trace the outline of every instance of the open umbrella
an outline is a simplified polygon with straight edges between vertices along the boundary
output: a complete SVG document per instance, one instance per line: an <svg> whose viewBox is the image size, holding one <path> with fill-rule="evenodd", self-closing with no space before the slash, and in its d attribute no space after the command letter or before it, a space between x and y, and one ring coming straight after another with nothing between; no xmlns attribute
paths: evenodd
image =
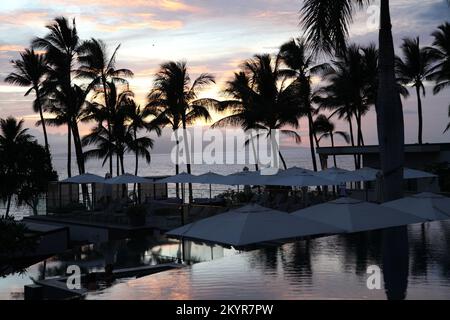
<svg viewBox="0 0 450 320"><path fill-rule="evenodd" d="M319 177L327 180L332 181L332 184L337 185L342 183L353 182L363 181L363 177L356 173L357 172L342 169L338 168L330 168L315 173L315 175Z"/></svg>
<svg viewBox="0 0 450 320"><path fill-rule="evenodd" d="M115 177L110 179L106 179L104 183L107 184L115 185L128 184L150 184L154 183L152 180L137 176L130 174L123 174L123 175Z"/></svg>
<svg viewBox="0 0 450 320"><path fill-rule="evenodd" d="M450 219L450 198L441 195L430 193L422 193L397 200L392 201L382 204L382 206L392 208L420 217L429 221L441 220L445 220Z"/></svg>
<svg viewBox="0 0 450 320"><path fill-rule="evenodd" d="M424 219L405 212L385 207L375 204L350 198L341 198L336 200L297 211L293 213L293 215L314 221L329 224L349 232L356 232L380 229L416 223L424 222Z"/></svg>
<svg viewBox="0 0 450 320"><path fill-rule="evenodd" d="M339 228L322 223L296 217L284 212L274 210L256 205L250 205L195 222L165 233L172 237L196 239L214 243L236 246L244 246L264 242L302 237L311 235L328 234L343 232Z"/></svg>
<svg viewBox="0 0 450 320"><path fill-rule="evenodd" d="M268 176L268 184L278 186L291 186L306 187L311 186L330 185L331 183L329 180L316 176L313 171L301 168L295 167L280 172L275 176Z"/></svg>
<svg viewBox="0 0 450 320"><path fill-rule="evenodd" d="M105 183L106 181L103 177L96 175L88 173L72 177L66 179L61 181L61 183L81 184L86 184L101 183Z"/></svg>
<svg viewBox="0 0 450 320"><path fill-rule="evenodd" d="M158 182L162 183L196 183L196 176L189 174L185 172L180 173L180 174L163 179Z"/></svg>

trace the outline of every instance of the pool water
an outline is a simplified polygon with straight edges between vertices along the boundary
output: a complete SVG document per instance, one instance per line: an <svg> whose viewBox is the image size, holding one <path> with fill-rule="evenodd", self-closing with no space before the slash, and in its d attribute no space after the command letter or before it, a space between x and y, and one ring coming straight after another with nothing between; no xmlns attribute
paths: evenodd
<svg viewBox="0 0 450 320"><path fill-rule="evenodd" d="M229 256L214 261L199 263L180 270L173 270L136 279L120 282L108 288L89 293L86 299L450 299L450 220L361 233L332 236L282 245ZM380 269L380 288L368 289L367 282L372 274L366 273L371 265Z"/></svg>

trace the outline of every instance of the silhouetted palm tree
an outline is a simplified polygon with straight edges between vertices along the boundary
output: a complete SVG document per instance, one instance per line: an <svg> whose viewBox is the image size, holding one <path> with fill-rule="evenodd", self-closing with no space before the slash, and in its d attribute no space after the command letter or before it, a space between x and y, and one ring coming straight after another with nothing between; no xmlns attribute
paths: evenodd
<svg viewBox="0 0 450 320"><path fill-rule="evenodd" d="M130 114L129 99L133 97L133 92L129 90L119 92L115 84L108 81L108 96L107 100L110 104L110 109L101 104L96 102L87 105L82 121L87 122L93 120L97 122L96 127L87 136L83 137L82 142L83 146L96 144L98 148L89 150L84 153L85 160L92 158L104 158L103 166L110 157L116 156L116 175L125 174L123 159L125 152L127 141L131 140L130 134L127 130L127 122L130 118ZM109 123L110 127L105 126L104 122Z"/></svg>
<svg viewBox="0 0 450 320"><path fill-rule="evenodd" d="M438 62L434 69L431 78L436 81L436 85L434 88L434 94L438 94L440 92L444 89L450 87L450 23L446 22L438 27L438 30L432 33L434 38L433 47L438 58ZM450 122L445 131L450 130ZM449 106L449 117L450 115L450 104Z"/></svg>
<svg viewBox="0 0 450 320"><path fill-rule="evenodd" d="M78 59L80 66L77 72L79 78L91 80L90 87L96 90L100 88L103 92L104 102L104 106L108 109L112 108L108 100L108 83L123 84L129 84L123 77L132 77L133 75L132 71L125 69L116 69L115 66L117 52L121 45L117 46L112 55L108 57L106 44L102 40L92 39L82 43L78 49ZM112 155L110 152L110 173L112 174L113 163L112 160ZM108 119L106 119L108 129L111 133L111 126Z"/></svg>
<svg viewBox="0 0 450 320"><path fill-rule="evenodd" d="M397 56L396 63L396 70L398 79L402 84L414 87L416 91L418 107L418 143L422 145L423 141L422 139L423 133L423 117L421 93L425 96L426 92L423 82L431 76L437 56L435 50L431 50L428 48L421 48L419 37L414 39L410 38L405 38L401 47L403 54L403 59Z"/></svg>
<svg viewBox="0 0 450 320"><path fill-rule="evenodd" d="M280 49L280 56L285 65L291 70L285 70L290 72L291 76L296 78L299 84L302 113L307 114L310 149L314 171L318 171L314 143L315 141L317 145L317 138L314 134L313 123L314 122L313 115L315 111L312 104L312 98L313 94L312 87L312 77L329 68L329 64L324 64L316 65L313 54L308 50L307 45L304 39L299 38L297 39L293 39L282 45Z"/></svg>
<svg viewBox="0 0 450 320"><path fill-rule="evenodd" d="M46 151L50 154L47 133L43 115L42 104L42 84L49 69L44 55L35 53L33 49L27 49L21 53L21 59L17 60L11 61L15 70L15 72L9 74L5 79L6 82L24 87L29 87L29 90L25 94L25 96L29 95L33 90L36 97L33 106L34 111L39 113L43 131Z"/></svg>
<svg viewBox="0 0 450 320"><path fill-rule="evenodd" d="M265 131L267 140L274 137L275 130L279 130L281 134L295 138L296 143L301 143L301 138L296 131L286 128L288 127L299 128L298 118L303 115L301 107L299 90L300 86L297 78L286 86L286 81L292 78L292 74L289 74L280 68L281 60L280 55L274 58L267 54L262 55L258 55L244 63L242 72L235 74L235 78L228 84L225 92L237 100L227 101L221 103L221 109L227 109L231 110L232 114L216 122L212 127L222 127L230 125L239 125L245 130L255 129ZM278 147L272 152L278 152L284 168L288 167Z"/></svg>
<svg viewBox="0 0 450 320"><path fill-rule="evenodd" d="M154 126L151 122L147 122L146 118L150 116L151 112L146 108L142 108L138 105L132 100L130 103L130 115L129 113L130 120L129 129L132 134L133 140L128 143L127 149L135 154L135 175L139 174L138 173L139 163L139 157L144 157L147 163L150 163L151 157L149 150L153 148L154 140L146 136L138 137L139 131L144 129L147 133L154 131L159 137L161 134L161 128L158 126Z"/></svg>
<svg viewBox="0 0 450 320"><path fill-rule="evenodd" d="M51 95L47 95L43 100L43 107L46 112L53 114L54 118L47 118L44 120L47 125L52 126L59 126L66 125L68 130L67 134L68 144L67 153L68 151L67 167L68 177L71 177L71 162L72 136L74 140L75 150L79 150L76 154L77 158L77 162L80 174L84 173L84 159L83 154L79 155L80 149L82 153L82 148L78 125L81 122L85 115L86 98L89 93L89 89L84 89L77 85L73 85L70 90L62 90L57 86L51 89ZM70 103L67 99L71 99Z"/></svg>
<svg viewBox="0 0 450 320"><path fill-rule="evenodd" d="M147 108L156 116L151 125L162 127L170 126L175 131L181 129L186 130L187 126L202 118L206 121L210 121L210 116L208 108L211 104L210 99L198 99L198 94L201 90L215 82L214 77L206 73L202 74L192 82L186 66L186 62L166 62L161 65L159 71L156 73L153 87L148 95L148 101ZM191 165L190 152L187 139L184 136L187 172L191 174ZM189 198L192 202L192 185L189 183ZM176 162L176 174L179 174L179 164ZM178 149L179 143L179 139L177 136L176 143Z"/></svg>
<svg viewBox="0 0 450 320"><path fill-rule="evenodd" d="M335 124L329 120L331 119L324 115L320 115L314 120L313 127L316 134L321 134L318 138L318 143L323 139L330 138L331 146L334 147L335 145L334 136L336 135L342 137L346 143L350 143L350 138L347 132L341 131L335 131ZM337 167L336 155L333 155L334 167Z"/></svg>
<svg viewBox="0 0 450 320"><path fill-rule="evenodd" d="M9 214L13 192L16 188L14 187L19 183L20 177L17 176L18 172L17 168L18 164L18 155L24 152L27 144L35 140L28 132L28 129L23 128L23 119L18 122L15 118L9 117L6 119L0 119L0 153L3 170L5 170L4 175L5 181L5 185L1 187L1 195L3 199L7 203L5 216L8 217Z"/></svg>
<svg viewBox="0 0 450 320"><path fill-rule="evenodd" d="M404 141L404 129L402 103L396 83L395 68L395 56L390 15L389 0L380 0L379 59L379 73L376 105L381 167L384 174L383 185L384 202L402 197L403 193ZM371 2L370 0L344 0L340 1L330 0L304 0L301 12L301 23L305 30L305 35L308 42L314 49L328 53L345 51L349 25L356 10Z"/></svg>
<svg viewBox="0 0 450 320"><path fill-rule="evenodd" d="M67 110L68 114L76 115L77 109L78 97L74 96L79 91L73 85L72 76L74 72L73 69L80 43L74 19L71 24L63 17L54 18L54 22L47 26L49 32L45 37L34 39L32 43L33 47L46 50L46 55L50 68L45 85L45 89L51 100L59 99L58 105ZM67 122L73 137L79 172L82 175L85 171L83 154L77 121L73 117ZM70 168L70 156L68 159L68 174L71 175Z"/></svg>

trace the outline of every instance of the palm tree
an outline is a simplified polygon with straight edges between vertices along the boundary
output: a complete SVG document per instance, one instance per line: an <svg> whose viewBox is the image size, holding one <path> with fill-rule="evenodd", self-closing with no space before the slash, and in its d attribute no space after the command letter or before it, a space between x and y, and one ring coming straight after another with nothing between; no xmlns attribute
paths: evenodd
<svg viewBox="0 0 450 320"><path fill-rule="evenodd" d="M436 51L428 48L421 48L419 37L414 39L410 38L405 38L401 47L403 52L404 60L397 56L396 70L399 81L405 85L409 85L415 88L417 97L418 107L418 143L421 144L423 143L422 137L423 133L423 116L422 111L421 90L424 97L425 97L426 91L423 82L431 76L434 68L434 63L437 59Z"/></svg>
<svg viewBox="0 0 450 320"><path fill-rule="evenodd" d="M176 134L178 129L183 129L183 134L185 134L187 126L202 118L206 121L210 121L210 115L208 109L212 102L212 99L198 99L198 94L201 90L215 82L214 77L206 73L202 74L192 82L187 69L186 62L166 62L161 65L159 71L156 73L153 87L148 95L148 101L147 108L156 116L151 125L162 127L170 126ZM186 157L187 172L191 174L190 154L186 137L184 137ZM189 200L192 201L192 185L189 183ZM177 175L179 172L178 158L175 167ZM178 135L176 141L177 149L179 145ZM177 187L177 196L178 194L178 185Z"/></svg>
<svg viewBox="0 0 450 320"><path fill-rule="evenodd" d="M383 189L384 201L394 200L402 197L403 193L404 141L404 129L402 104L396 83L395 68L395 56L390 15L389 0L381 0L380 5L379 59L379 73L376 105L381 166L383 174ZM348 34L348 27L356 10L371 2L370 0L344 0L340 1L330 0L304 0L301 12L301 23L305 28L305 35L308 42L316 51L321 50L327 53L342 52L346 49L346 41Z"/></svg>
<svg viewBox="0 0 450 320"><path fill-rule="evenodd" d="M74 72L73 68L80 43L74 18L71 25L65 17L59 17L54 19L53 23L47 26L49 32L45 37L34 39L32 43L33 47L46 50L46 56L50 69L48 73L48 77L45 83L45 89L51 100L59 99L58 105L69 113L73 115L77 113L77 109L78 97L74 96L78 91L73 84L72 76ZM83 155L80 136L76 120L73 118L68 122L73 138L79 173L82 174L85 172ZM71 161L69 156L68 163Z"/></svg>
<svg viewBox="0 0 450 320"><path fill-rule="evenodd" d="M108 97L106 100L110 102L110 108L107 108L103 105L97 102L87 104L82 121L88 122L93 120L97 122L97 126L86 136L82 138L82 146L88 146L93 144L97 144L97 149L92 149L85 152L84 155L86 161L91 158L104 158L103 165L115 155L116 157L116 171L118 175L125 173L123 158L125 152L127 141L131 140L130 132L127 129L127 122L130 118L130 112L129 101L134 95L132 91L126 90L119 92L116 86L112 81L107 83L109 89L107 93ZM109 128L103 124L109 122Z"/></svg>
<svg viewBox="0 0 450 320"><path fill-rule="evenodd" d="M34 111L39 113L43 131L46 151L50 154L47 133L43 115L42 104L42 84L49 69L48 68L46 59L44 55L35 53L33 49L27 49L20 54L21 58L22 59L11 61L15 70L15 72L9 74L4 80L8 83L25 87L29 87L29 90L25 93L25 97L33 91L36 97L33 105Z"/></svg>
<svg viewBox="0 0 450 320"><path fill-rule="evenodd" d="M295 130L288 129L287 127L298 128L298 118L304 115L301 106L299 90L300 86L298 78L285 85L292 76L280 68L281 62L281 56L273 57L267 54L257 55L243 64L241 72L235 74L234 79L228 83L225 93L236 100L220 102L221 110L230 110L233 114L214 123L212 127L222 127L240 125L245 131L253 129L265 131L266 139L273 139L275 131L279 130L281 134L294 138L297 143L301 143L301 138ZM271 144L275 148L272 152L278 152L284 168L288 168L278 146Z"/></svg>
<svg viewBox="0 0 450 320"><path fill-rule="evenodd" d="M377 51L372 45L367 47L360 47L356 45L350 45L346 50L337 57L323 75L328 84L317 91L314 96L313 101L319 105L319 109L330 109L334 112L330 116L338 115L339 119L344 119L349 123L350 139L353 147L355 143L353 125L353 118L356 121L357 145L360 146L364 145L364 141L362 127L362 118L370 109L375 102L377 77ZM360 156L355 156L355 167L359 169L361 162Z"/></svg>
<svg viewBox="0 0 450 320"><path fill-rule="evenodd" d="M4 172L5 179L9 182L0 188L6 190L1 190L1 194L7 204L5 216L8 217L10 209L13 192L21 177L17 177L17 167L18 165L17 156L25 151L27 144L33 142L34 138L28 133L28 129L23 128L23 119L18 122L15 118L9 117L6 119L0 119L0 152L2 165Z"/></svg>
<svg viewBox="0 0 450 320"><path fill-rule="evenodd" d="M84 164L79 163L84 161L83 155L79 156L79 154L82 150L81 142L78 125L85 115L86 98L89 93L89 89L84 89L77 85L73 85L69 92L60 90L59 86L51 89L52 94L45 97L43 101L43 107L45 111L54 115L54 118L47 118L43 121L50 126L59 126L66 125L67 127L68 150L67 169L68 177L71 177L71 164L72 136L77 156L77 162L80 174L84 173ZM68 100L70 96L71 102L68 102Z"/></svg>
<svg viewBox="0 0 450 320"><path fill-rule="evenodd" d="M130 119L129 130L131 131L133 139L128 143L127 149L135 154L135 175L139 174L138 173L139 163L139 157L144 157L147 163L150 163L151 157L149 150L153 148L154 140L146 136L138 137L138 132L143 129L144 129L149 133L153 131L159 136L161 135L161 128L158 126L154 126L151 122L147 122L145 119L149 116L151 112L146 108L142 108L136 104L134 100L131 100L129 105L130 107Z"/></svg>
<svg viewBox="0 0 450 320"><path fill-rule="evenodd" d="M433 71L434 71L430 77L436 81L436 85L434 88L434 94L438 94L440 92L444 89L450 87L450 23L446 22L438 27L438 30L432 33L434 38L433 47L437 56L437 60L438 62ZM445 131L446 133L450 128L450 122ZM450 114L450 104L449 106L449 116Z"/></svg>
<svg viewBox="0 0 450 320"><path fill-rule="evenodd" d="M323 139L330 138L332 148L335 146L334 137L336 134L344 139L346 143L350 143L350 138L347 132L341 131L336 131L334 123L330 121L330 118L324 115L319 115L315 120L313 126L314 130L316 134L320 134L318 141L319 143ZM336 155L333 155L334 167L337 167Z"/></svg>
<svg viewBox="0 0 450 320"><path fill-rule="evenodd" d="M315 111L312 105L312 77L325 70L330 66L327 64L316 65L313 54L308 50L307 45L304 39L299 38L297 39L292 39L280 47L280 56L285 65L290 69L285 71L290 71L291 75L296 78L300 86L300 93L302 112L307 115L308 123L309 139L311 156L313 164L314 171L318 171L315 153L314 141L317 145L317 137L314 136L313 121L314 123L313 115Z"/></svg>
<svg viewBox="0 0 450 320"><path fill-rule="evenodd" d="M103 92L104 102L104 106L108 109L112 108L108 99L108 83L111 82L117 84L129 84L123 77L132 77L133 75L132 71L125 69L115 69L116 55L121 45L117 46L112 55L108 59L107 49L106 44L101 40L93 39L83 42L78 49L78 60L80 66L77 72L79 78L90 80L90 87L96 89L100 87ZM113 166L112 157L112 153L110 153L110 158L109 162L111 175ZM108 119L106 119L108 129L111 133L111 125Z"/></svg>

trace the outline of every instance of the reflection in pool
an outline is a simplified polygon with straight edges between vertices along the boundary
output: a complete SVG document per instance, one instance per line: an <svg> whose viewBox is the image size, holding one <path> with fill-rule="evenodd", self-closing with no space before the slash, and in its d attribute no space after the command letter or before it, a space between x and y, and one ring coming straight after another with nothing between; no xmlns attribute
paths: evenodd
<svg viewBox="0 0 450 320"><path fill-rule="evenodd" d="M444 221L362 233L334 236L292 243L277 247L270 247L227 257L210 262L199 263L183 269L169 271L137 279L125 281L103 290L89 293L87 299L387 299L450 299L450 221ZM374 264L382 269L381 290L368 290L367 285L367 268Z"/></svg>

